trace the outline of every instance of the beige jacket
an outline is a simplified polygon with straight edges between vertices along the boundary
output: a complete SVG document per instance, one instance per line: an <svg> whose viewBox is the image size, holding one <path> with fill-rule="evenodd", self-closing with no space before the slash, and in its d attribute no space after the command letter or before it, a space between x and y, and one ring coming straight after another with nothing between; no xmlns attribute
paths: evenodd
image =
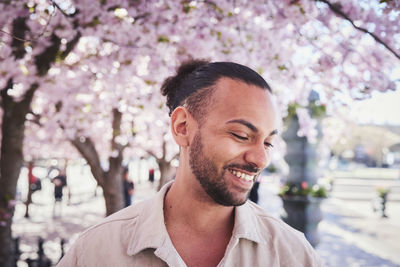
<svg viewBox="0 0 400 267"><path fill-rule="evenodd" d="M171 183L162 188L153 198L126 208L106 218L98 224L83 232L57 266L59 267L84 266L90 267L97 266L186 266L171 242L164 223L163 210L163 201L167 190L171 185ZM323 266L321 261L302 233L295 230L283 222L268 215L257 205L249 201L243 205L236 208L234 230L230 241L226 249L225 254L218 266L285 266L289 267L302 266Z"/></svg>

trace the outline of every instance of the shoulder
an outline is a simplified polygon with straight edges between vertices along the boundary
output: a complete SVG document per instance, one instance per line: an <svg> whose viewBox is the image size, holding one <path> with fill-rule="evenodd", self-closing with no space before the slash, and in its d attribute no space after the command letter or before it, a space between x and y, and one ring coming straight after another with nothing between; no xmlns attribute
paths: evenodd
<svg viewBox="0 0 400 267"><path fill-rule="evenodd" d="M305 237L303 233L290 226L280 219L271 216L267 213L259 206L252 202L248 202L249 206L256 219L259 233L265 241L269 244L268 246L274 250L275 254L284 260L288 260L297 258L300 262L309 263L307 266L321 266L321 260Z"/></svg>
<svg viewBox="0 0 400 267"><path fill-rule="evenodd" d="M304 239L304 235L281 220L270 215L263 209L258 205L248 200L248 205L251 211L254 215L258 223L259 228L261 233L270 233L272 237L278 237L282 235L290 237L294 239L300 239L300 240Z"/></svg>
<svg viewBox="0 0 400 267"><path fill-rule="evenodd" d="M94 264L106 260L103 255L109 255L106 257L111 257L110 255L115 255L119 257L125 255L134 234L142 210L146 208L150 200L146 200L121 210L101 220L100 222L81 233L77 239L70 248L57 266L84 266L88 263Z"/></svg>
<svg viewBox="0 0 400 267"><path fill-rule="evenodd" d="M126 234L124 227L128 227L132 230L135 223L139 217L142 211L148 204L151 200L145 200L125 208L103 219L98 223L93 226L82 232L80 238L84 238L91 235L95 234L98 232L104 233L103 230L112 230L109 232L114 235L122 231Z"/></svg>

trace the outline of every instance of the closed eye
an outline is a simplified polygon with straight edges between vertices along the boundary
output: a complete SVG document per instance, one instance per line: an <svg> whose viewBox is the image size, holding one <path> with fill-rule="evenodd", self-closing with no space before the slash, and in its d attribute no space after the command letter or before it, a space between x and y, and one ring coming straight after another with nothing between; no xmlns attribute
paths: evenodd
<svg viewBox="0 0 400 267"><path fill-rule="evenodd" d="M265 142L264 145L269 148L273 148L274 147L271 143Z"/></svg>
<svg viewBox="0 0 400 267"><path fill-rule="evenodd" d="M244 141L248 140L248 138L244 136L239 135L234 133L231 133L234 137L240 140Z"/></svg>

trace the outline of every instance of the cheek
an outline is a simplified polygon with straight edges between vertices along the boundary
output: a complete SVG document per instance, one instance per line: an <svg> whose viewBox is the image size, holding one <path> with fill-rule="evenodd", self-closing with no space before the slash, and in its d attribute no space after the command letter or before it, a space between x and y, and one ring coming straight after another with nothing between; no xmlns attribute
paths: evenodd
<svg viewBox="0 0 400 267"><path fill-rule="evenodd" d="M244 154L243 146L242 148L238 143L233 140L226 138L228 139L222 139L216 142L212 143L208 147L207 153L209 158L215 162L216 164L220 164L225 165L228 163L232 163L232 161L236 161L237 163L238 159Z"/></svg>

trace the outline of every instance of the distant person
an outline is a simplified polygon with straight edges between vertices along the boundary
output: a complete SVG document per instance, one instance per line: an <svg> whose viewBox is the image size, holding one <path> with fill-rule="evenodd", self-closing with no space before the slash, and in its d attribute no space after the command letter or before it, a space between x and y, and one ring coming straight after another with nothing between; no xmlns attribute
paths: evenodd
<svg viewBox="0 0 400 267"><path fill-rule="evenodd" d="M245 66L230 62L210 62L197 60L182 64L175 75L167 79L162 86L162 94L167 96L172 135L179 148L179 164L174 180L168 183L154 196L115 213L81 234L57 266L212 266L229 267L233 266L310 267L323 266L322 261L302 233L294 229L282 221L272 217L256 204L247 200L251 188L263 169L268 166L277 133L278 113L270 87L258 73Z"/></svg>
<svg viewBox="0 0 400 267"><path fill-rule="evenodd" d="M154 169L152 168L150 169L149 170L149 180L153 185L154 181Z"/></svg>
<svg viewBox="0 0 400 267"><path fill-rule="evenodd" d="M255 203L258 203L259 199L259 195L258 192L260 183L257 179L254 184L251 190L249 195L249 199Z"/></svg>
<svg viewBox="0 0 400 267"><path fill-rule="evenodd" d="M124 202L124 206L127 207L131 205L133 193L134 191L134 185L133 181L129 179L129 170L128 168L124 168L123 171L123 190Z"/></svg>
<svg viewBox="0 0 400 267"><path fill-rule="evenodd" d="M67 184L67 179L65 171L61 170L59 170L59 172L57 176L53 178L52 182L54 185L54 196L55 200L53 208L53 216L55 216L56 210L56 205L58 205L60 210L59 213L61 216L62 206L63 193L63 189Z"/></svg>

